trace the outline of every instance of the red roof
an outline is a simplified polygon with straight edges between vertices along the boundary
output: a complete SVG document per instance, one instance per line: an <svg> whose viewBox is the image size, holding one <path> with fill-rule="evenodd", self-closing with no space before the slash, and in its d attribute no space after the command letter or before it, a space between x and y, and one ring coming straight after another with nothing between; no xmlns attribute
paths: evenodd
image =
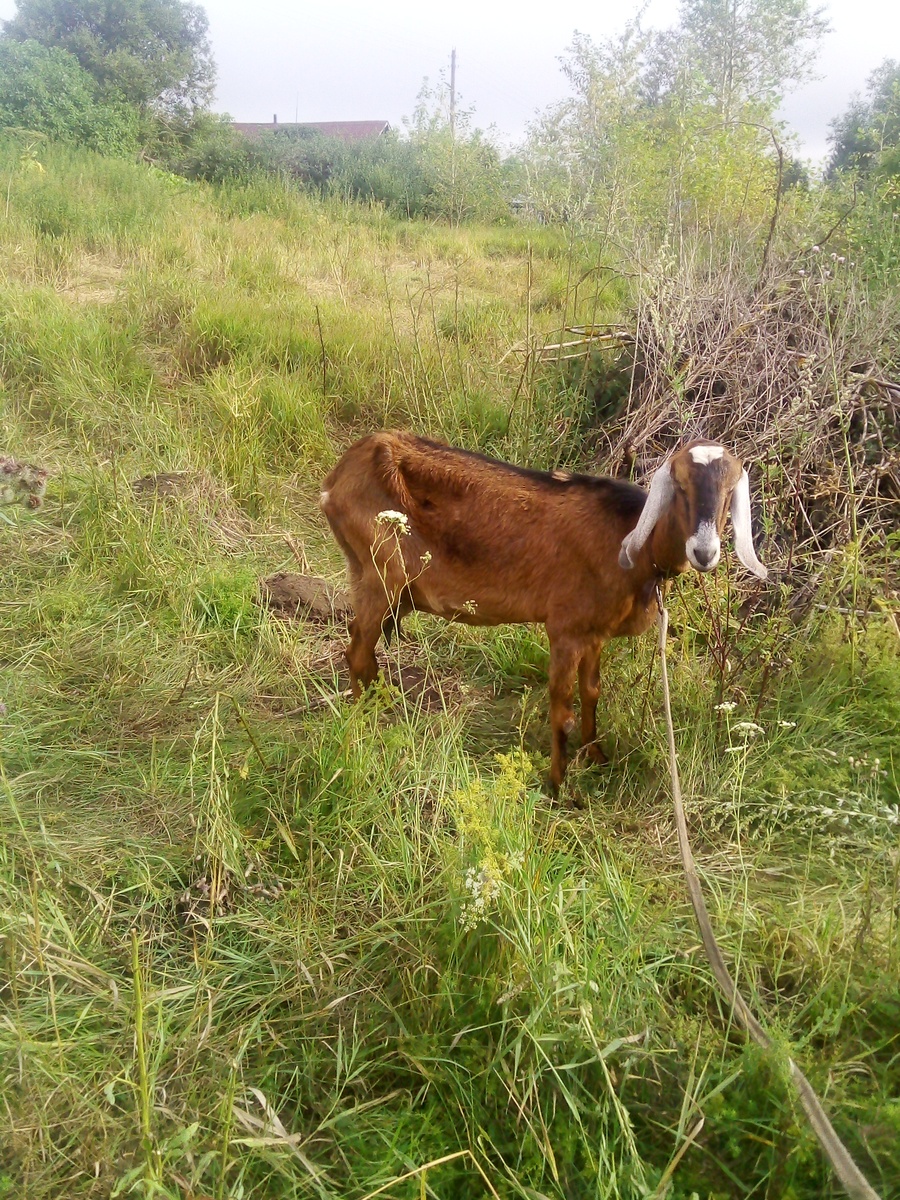
<svg viewBox="0 0 900 1200"><path fill-rule="evenodd" d="M250 138L255 138L264 133L270 133L282 130L298 130L311 131L329 138L335 138L348 142L356 142L374 139L390 131L391 127L388 121L382 120L362 121L282 123L277 121L261 123L234 122L232 128Z"/></svg>

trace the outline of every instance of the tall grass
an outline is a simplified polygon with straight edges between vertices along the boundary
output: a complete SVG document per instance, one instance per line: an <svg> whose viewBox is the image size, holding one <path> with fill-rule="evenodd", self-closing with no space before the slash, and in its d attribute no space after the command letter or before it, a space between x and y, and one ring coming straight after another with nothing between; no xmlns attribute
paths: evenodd
<svg viewBox="0 0 900 1200"><path fill-rule="evenodd" d="M652 638L609 648L600 714L616 750L613 769L573 768L574 809L553 809L541 791L547 751L544 638L534 629L460 629L417 618L396 654L436 679L442 704L381 686L356 707L341 700L340 628L282 623L256 604L256 578L293 564L289 534L315 572L339 581L343 565L316 512L319 482L341 449L364 429L401 424L536 465L577 463L593 399L566 372L536 369L519 348L574 321L618 320L627 285L601 286L609 251L565 229L438 229L301 198L270 182L216 189L174 182L160 173L47 147L38 173L7 147L8 213L2 228L2 446L55 472L41 511L4 510L0 527L0 896L2 960L0 1195L208 1197L430 1197L831 1196L834 1188L785 1084L782 1064L745 1045L718 1001L689 919L668 812ZM815 607L798 623L787 603L764 617L740 618L724 572L702 587L686 580L674 600L673 685L685 788L714 920L739 978L826 1097L837 1126L885 1196L898 1196L899 865L895 732L900 716L895 626L876 614L848 640L848 617ZM159 471L188 472L193 481L179 498L132 491L132 481ZM865 559L854 567L877 592L879 563Z"/></svg>

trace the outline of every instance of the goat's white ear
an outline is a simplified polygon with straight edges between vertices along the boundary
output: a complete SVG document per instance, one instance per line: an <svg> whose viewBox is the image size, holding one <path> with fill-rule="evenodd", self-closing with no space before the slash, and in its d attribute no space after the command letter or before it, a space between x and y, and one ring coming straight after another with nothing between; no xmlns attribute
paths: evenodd
<svg viewBox="0 0 900 1200"><path fill-rule="evenodd" d="M657 470L652 479L647 499L636 526L622 541L619 557L619 565L624 569L632 569L637 554L650 536L661 514L671 501L674 490L670 467L667 461Z"/></svg>
<svg viewBox="0 0 900 1200"><path fill-rule="evenodd" d="M768 573L767 568L758 560L753 546L751 524L751 508L748 471L744 470L733 491L730 507L736 553L740 561L756 576L762 580L766 580Z"/></svg>

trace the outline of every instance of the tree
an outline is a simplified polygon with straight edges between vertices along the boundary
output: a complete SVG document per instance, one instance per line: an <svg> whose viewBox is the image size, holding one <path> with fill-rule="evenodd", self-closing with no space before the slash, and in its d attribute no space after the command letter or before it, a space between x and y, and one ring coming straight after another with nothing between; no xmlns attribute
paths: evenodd
<svg viewBox="0 0 900 1200"><path fill-rule="evenodd" d="M830 141L832 152L827 174L832 178L840 171L853 170L865 177L879 171L895 174L897 168L898 150L900 146L900 62L887 58L870 76L867 82L867 100L855 95L847 112L831 121Z"/></svg>
<svg viewBox="0 0 900 1200"><path fill-rule="evenodd" d="M45 47L34 41L17 42L0 38L0 126L19 128L67 141L82 143L104 152L118 152L133 149L136 144L137 120L133 111L125 104L106 101L99 96L96 82L80 65L73 55L62 49Z"/></svg>
<svg viewBox="0 0 900 1200"><path fill-rule="evenodd" d="M60 0L19 0L18 13L3 25L6 38L22 42L31 40L69 52L97 83L105 96L120 98L142 110L174 113L206 108L211 95L215 71L208 39L208 20L202 7L184 0Z"/></svg>
<svg viewBox="0 0 900 1200"><path fill-rule="evenodd" d="M412 117L404 120L411 152L409 158L414 168L414 190L420 190L422 214L447 220L456 225L471 219L491 219L508 210L502 195L502 172L500 156L487 131L472 127L474 110L461 107L456 96L452 97L445 76L441 71L438 85L432 86L427 78L423 82Z"/></svg>
<svg viewBox="0 0 900 1200"><path fill-rule="evenodd" d="M570 96L547 110L530 127L524 157L532 200L547 214L572 215L603 196L607 206L628 204L636 147L647 138L649 106L641 86L648 38L636 21L628 24L623 34L598 44L577 30L561 66L571 88Z"/></svg>
<svg viewBox="0 0 900 1200"><path fill-rule="evenodd" d="M679 26L660 32L642 30L639 17L619 36L598 44L577 33L562 66L573 93L532 127L526 154L533 181L531 190L546 211L558 207L604 214L608 229L630 219L640 228L655 220L661 228L704 222L725 228L736 220L758 221L771 200L777 170L769 129L777 130L776 110L785 91L810 75L816 40L826 28L820 10L811 8L808 0L682 0Z"/></svg>
<svg viewBox="0 0 900 1200"><path fill-rule="evenodd" d="M811 77L818 42L829 27L821 8L811 8L807 0L681 0L679 58L693 67L693 77L723 120L739 119L745 109L753 109L767 120L775 111L788 90Z"/></svg>

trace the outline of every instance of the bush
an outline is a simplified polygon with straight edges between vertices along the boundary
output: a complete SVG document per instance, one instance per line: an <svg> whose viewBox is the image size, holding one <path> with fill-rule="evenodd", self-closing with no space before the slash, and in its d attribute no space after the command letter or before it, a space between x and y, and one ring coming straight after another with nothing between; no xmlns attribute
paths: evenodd
<svg viewBox="0 0 900 1200"><path fill-rule="evenodd" d="M244 178L252 172L255 162L252 144L233 128L227 115L198 114L182 128L173 128L171 123L159 131L155 151L168 169L193 180L204 180L215 183Z"/></svg>
<svg viewBox="0 0 900 1200"><path fill-rule="evenodd" d="M138 113L125 104L101 99L94 79L83 70L74 56L65 50L45 47L34 41L15 42L0 39L0 125L41 133L56 139L82 144L105 153L116 154L132 151L137 147L139 126Z"/></svg>

